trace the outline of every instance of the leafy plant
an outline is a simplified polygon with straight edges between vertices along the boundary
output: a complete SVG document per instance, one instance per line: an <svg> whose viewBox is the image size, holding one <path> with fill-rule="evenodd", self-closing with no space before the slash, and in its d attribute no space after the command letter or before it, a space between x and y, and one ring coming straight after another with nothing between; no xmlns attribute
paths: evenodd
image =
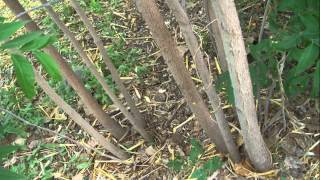
<svg viewBox="0 0 320 180"><path fill-rule="evenodd" d="M2 41L7 40L1 44L0 49L5 50L11 55L11 59L15 70L18 84L26 96L31 99L36 95L34 83L35 85L35 79L34 75L33 66L31 62L22 54L26 52L34 54L40 63L55 80L61 80L61 77L59 73L57 64L53 60L51 56L40 50L54 41L51 36L45 35L39 32L33 32L25 33L16 37L9 39L16 31L23 27L25 23L17 21L7 23L5 22L0 23L1 31L1 36L0 38Z"/></svg>
<svg viewBox="0 0 320 180"><path fill-rule="evenodd" d="M204 180L215 171L222 167L223 163L219 157L214 157L206 162L202 162L204 161L199 158L203 155L204 151L204 150L199 141L192 139L191 142L191 149L189 154L186 160L179 156L177 156L174 160L170 160L167 165L173 170L177 172L181 172L182 170L186 170L191 169L195 166L199 167L190 175L191 178L195 178L200 180Z"/></svg>
<svg viewBox="0 0 320 180"><path fill-rule="evenodd" d="M3 179L10 180L14 180L27 179L22 175L20 175L13 172L7 169L0 167L0 177ZM0 146L0 161L2 161L4 157L5 158L11 153L19 149L19 146L8 145L6 146Z"/></svg>
<svg viewBox="0 0 320 180"><path fill-rule="evenodd" d="M95 0L90 0L90 2L89 6L92 12L99 13L103 12L102 11L102 6L99 1Z"/></svg>
<svg viewBox="0 0 320 180"><path fill-rule="evenodd" d="M278 74L278 68L279 62L283 55L285 55L284 67L281 78L283 82L286 95L292 97L302 93L308 94L311 98L315 98L319 97L320 90L319 89L319 75L319 52L320 42L319 38L320 32L319 27L320 17L318 12L319 6L319 1L315 0L298 0L294 1L286 0L281 0L277 1L273 1L273 9L269 16L269 29L272 34L271 36L257 44L253 44L249 45L250 49L250 54L254 61L249 65L251 78L253 83L254 93L257 87L264 88L268 87L274 79L279 79ZM217 85L221 91L225 87L229 102L233 103L233 93L228 73L224 73L218 78ZM277 89L279 89L279 85L278 83ZM306 90L311 89L311 91Z"/></svg>

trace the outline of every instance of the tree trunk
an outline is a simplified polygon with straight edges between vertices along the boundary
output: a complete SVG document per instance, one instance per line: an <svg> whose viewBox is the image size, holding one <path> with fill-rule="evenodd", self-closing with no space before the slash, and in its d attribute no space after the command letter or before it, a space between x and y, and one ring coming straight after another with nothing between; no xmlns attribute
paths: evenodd
<svg viewBox="0 0 320 180"><path fill-rule="evenodd" d="M81 117L79 113L78 113L60 97L49 85L46 81L46 80L42 78L40 74L35 70L34 69L35 78L36 82L51 99L53 101L65 112L67 113L70 118L74 121L83 129L90 135L104 148L119 158L123 160L129 158L128 154L127 154L121 149L110 142L106 139L97 131L85 120Z"/></svg>
<svg viewBox="0 0 320 180"><path fill-rule="evenodd" d="M265 144L260 131L257 120L257 117L254 100L246 53L240 25L234 1L230 0L210 0L217 19L217 23L220 33L223 46L217 48L223 48L227 61L235 98L235 105L238 116L240 122L242 135L244 139L245 147L250 159L257 170L262 171L269 170L272 166L272 162L271 155Z"/></svg>
<svg viewBox="0 0 320 180"><path fill-rule="evenodd" d="M126 130L119 125L118 123L113 120L104 112L102 108L98 103L91 95L89 91L85 88L83 84L78 77L77 77L68 64L60 54L54 47L50 45L46 48L44 50L54 58L58 64L61 72L64 77L80 97L84 104L92 113L103 126L107 130L112 133L112 135L119 139L124 136ZM18 0L3 0L13 13L17 15L18 14L25 11L25 10ZM27 13L19 17L20 20L27 21L26 27L28 31L36 31L41 30L34 21L32 21L31 17Z"/></svg>
<svg viewBox="0 0 320 180"><path fill-rule="evenodd" d="M136 0L136 4L151 32L154 39L158 45L164 58L180 89L190 108L193 112L203 128L211 139L216 143L217 149L223 152L227 152L227 150L219 129L216 122L212 119L208 110L197 90L195 85L192 80L189 73L185 67L182 56L180 54L176 43L173 39L165 24L163 19L160 14L159 10L154 0Z"/></svg>
<svg viewBox="0 0 320 180"><path fill-rule="evenodd" d="M204 5L203 5L207 15L209 26L208 26L210 34L209 34L212 40L212 41L216 43L215 47L218 55L218 61L222 72L226 72L228 70L227 63L224 51L222 47L223 47L221 36L221 34L218 27L218 23L216 17L213 7L212 1L208 0L204 0Z"/></svg>
<svg viewBox="0 0 320 180"><path fill-rule="evenodd" d="M116 84L119 88L120 92L123 94L124 98L127 102L129 107L130 107L132 113L135 118L135 123L142 128L144 128L146 124L146 123L138 109L135 104L128 91L125 87L123 83L121 81L120 76L117 71L109 57L102 41L98 35L90 21L83 10L82 9L79 4L76 0L72 0L70 1L72 6L76 11L89 31L94 40L94 41L98 48L102 56L104 61L108 68Z"/></svg>
<svg viewBox="0 0 320 180"><path fill-rule="evenodd" d="M221 107L221 102L219 97L213 84L213 79L203 58L203 55L199 45L197 39L192 30L192 26L186 13L181 5L180 5L178 0L166 0L168 6L172 11L176 18L179 24L181 30L184 36L184 38L193 57L196 67L204 86L206 93L209 98L212 107L214 111L214 114L216 119L227 148L231 158L235 162L240 162L240 156L237 148L233 140L230 130L228 126L228 122L225 120L225 116L223 111Z"/></svg>

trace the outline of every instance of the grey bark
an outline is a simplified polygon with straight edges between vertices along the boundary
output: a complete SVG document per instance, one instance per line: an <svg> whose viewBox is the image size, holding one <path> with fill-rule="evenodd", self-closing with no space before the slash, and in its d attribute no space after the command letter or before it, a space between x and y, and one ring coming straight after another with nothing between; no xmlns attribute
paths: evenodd
<svg viewBox="0 0 320 180"><path fill-rule="evenodd" d="M212 1L210 0L204 0L204 8L206 12L208 20L209 26L208 26L210 34L210 36L215 43L215 47L217 52L219 65L220 65L222 72L226 72L228 69L227 63L224 50L220 47L223 47L221 36L221 33L218 27L218 23L217 20L213 7Z"/></svg>
<svg viewBox="0 0 320 180"><path fill-rule="evenodd" d="M251 161L256 169L260 171L268 171L272 166L272 160L270 152L265 144L258 125L256 112L251 81L245 48L240 25L234 1L230 0L210 0L217 19L217 23L221 37L223 46L219 46L216 48L223 48L227 61L235 98L235 106L240 123L242 135L244 139L245 147Z"/></svg>

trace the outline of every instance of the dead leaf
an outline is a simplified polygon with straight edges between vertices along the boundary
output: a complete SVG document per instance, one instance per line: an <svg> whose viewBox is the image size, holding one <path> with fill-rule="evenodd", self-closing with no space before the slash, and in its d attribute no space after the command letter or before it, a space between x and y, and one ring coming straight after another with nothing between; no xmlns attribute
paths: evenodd
<svg viewBox="0 0 320 180"><path fill-rule="evenodd" d="M248 167L243 167L245 166L241 163L237 164L234 165L234 170L237 175L238 175L246 177L251 175L249 174L253 174L252 173L249 169L246 168Z"/></svg>
<svg viewBox="0 0 320 180"><path fill-rule="evenodd" d="M145 96L144 95L144 99L145 99L147 103L151 103L151 101L149 97Z"/></svg>

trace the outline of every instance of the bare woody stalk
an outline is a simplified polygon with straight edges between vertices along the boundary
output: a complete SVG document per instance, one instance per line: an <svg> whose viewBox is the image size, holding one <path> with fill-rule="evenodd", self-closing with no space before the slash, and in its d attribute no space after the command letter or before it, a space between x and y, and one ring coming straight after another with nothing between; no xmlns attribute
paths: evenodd
<svg viewBox="0 0 320 180"><path fill-rule="evenodd" d="M271 155L263 140L257 120L257 115L254 100L252 86L244 43L240 25L234 1L230 0L210 0L216 16L219 30L221 32L221 36L223 47L217 47L219 48L223 48L227 61L235 98L235 105L240 123L242 135L244 139L245 147L250 159L257 170L262 171L268 171L272 166L272 162Z"/></svg>
<svg viewBox="0 0 320 180"><path fill-rule="evenodd" d="M125 135L126 130L119 125L118 123L113 120L104 112L102 108L98 103L92 96L90 92L86 89L80 79L75 74L70 67L66 61L57 50L52 46L50 45L44 49L47 53L51 55L57 63L63 76L72 87L79 96L85 105L89 110L97 119L105 129L112 133L112 135L119 139ZM9 7L12 12L17 15L25 11L25 10L18 0L3 0L8 8ZM26 27L28 31L38 31L41 29L37 25L27 13L26 13L19 17L20 20L27 21Z"/></svg>
<svg viewBox="0 0 320 180"><path fill-rule="evenodd" d="M129 93L122 82L121 81L120 76L117 71L109 57L107 52L101 39L95 30L92 24L76 0L72 0L70 1L72 6L76 11L82 20L85 26L88 28L89 32L93 38L95 43L97 46L101 54L103 59L109 70L116 84L119 88L120 92L123 94L124 98L127 102L129 107L130 107L132 113L135 118L135 124L136 124L142 128L144 128L146 124L145 121L142 116L134 102Z"/></svg>
<svg viewBox="0 0 320 180"><path fill-rule="evenodd" d="M128 119L135 129L148 141L152 141L152 140L151 136L147 133L143 127L141 127L139 123L136 123L135 119L122 103L117 99L117 97L112 91L107 84L103 77L97 70L95 66L91 61L83 49L79 42L79 41L76 40L75 36L65 25L59 18L58 14L53 10L51 6L47 6L46 8L50 16L57 25L64 33L69 39L74 47L81 57L83 61L89 69L91 73L92 73L102 86L105 91L114 103ZM44 4L48 1L45 0L39 0Z"/></svg>
<svg viewBox="0 0 320 180"><path fill-rule="evenodd" d="M90 135L105 149L107 150L119 158L123 160L128 158L129 156L121 149L110 142L106 139L97 131L85 120L81 117L79 113L78 113L60 97L49 85L46 81L46 80L42 78L40 74L34 70L35 78L36 82L51 99L53 101L65 112L69 115L70 118L75 122Z"/></svg>
<svg viewBox="0 0 320 180"><path fill-rule="evenodd" d="M213 108L215 117L221 133L231 158L235 162L240 162L240 156L237 148L232 137L227 121L225 120L225 116L223 111L221 107L221 102L219 97L213 84L213 80L211 75L204 61L202 52L199 45L196 37L193 32L191 23L186 13L183 8L180 4L178 0L166 0L168 6L174 14L182 32L187 45L192 55L196 65L197 70L203 83L205 91L209 98L212 108Z"/></svg>
<svg viewBox="0 0 320 180"><path fill-rule="evenodd" d="M218 27L216 16L214 11L212 1L210 0L204 0L204 5L203 5L207 15L209 23L209 27L210 37L213 39L216 44L215 46L217 51L219 64L221 68L222 71L225 72L228 70L227 63L225 55L225 53L222 47L223 47L221 36L221 33Z"/></svg>
<svg viewBox="0 0 320 180"><path fill-rule="evenodd" d="M189 73L185 67L182 56L179 52L176 42L174 41L161 16L158 8L154 0L136 0L136 5L138 9L142 15L151 32L154 39L158 45L163 56L167 63L168 67L176 81L185 99L195 116L199 121L202 127L211 139L217 145L217 149L223 152L227 152L226 147L217 124L211 117L208 109L204 103L196 88L195 84L193 82Z"/></svg>

